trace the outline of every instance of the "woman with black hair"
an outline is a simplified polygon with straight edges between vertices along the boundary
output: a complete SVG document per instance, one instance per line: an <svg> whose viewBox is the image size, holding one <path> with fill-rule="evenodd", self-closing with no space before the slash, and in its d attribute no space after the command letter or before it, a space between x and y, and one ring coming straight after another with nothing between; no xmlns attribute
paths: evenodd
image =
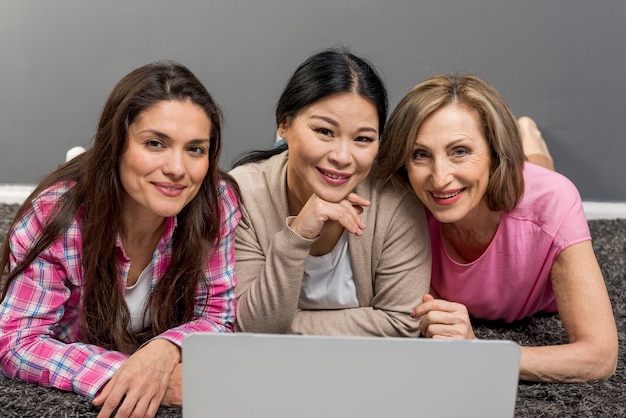
<svg viewBox="0 0 626 418"><path fill-rule="evenodd" d="M236 330L251 332L341 335L419 336L419 320L410 317L415 298L420 299L428 291L430 280L430 248L424 208L412 194L389 188L383 189L369 180L369 173L376 156L387 113L387 96L383 82L373 67L363 59L343 49L330 49L311 56L293 74L279 100L276 112L277 131L286 144L269 151L252 152L237 162L231 174L239 183L243 197L242 208L245 220L236 230L237 316Z"/></svg>

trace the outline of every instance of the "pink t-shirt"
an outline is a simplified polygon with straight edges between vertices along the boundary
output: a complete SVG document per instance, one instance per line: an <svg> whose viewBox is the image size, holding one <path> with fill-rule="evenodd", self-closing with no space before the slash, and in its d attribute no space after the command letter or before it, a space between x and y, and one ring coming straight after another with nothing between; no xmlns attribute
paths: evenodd
<svg viewBox="0 0 626 418"><path fill-rule="evenodd" d="M439 222L427 211L433 251L433 272L431 286L441 298L464 304L472 317L491 320L502 319L508 322L521 319L541 311L554 313L557 309L550 278L551 267L562 250L571 245L591 239L580 196L573 183L560 174L526 162L524 169L525 192L517 206L512 211L502 214L500 224L491 244L480 258L471 263L461 264L450 259L442 243Z"/></svg>

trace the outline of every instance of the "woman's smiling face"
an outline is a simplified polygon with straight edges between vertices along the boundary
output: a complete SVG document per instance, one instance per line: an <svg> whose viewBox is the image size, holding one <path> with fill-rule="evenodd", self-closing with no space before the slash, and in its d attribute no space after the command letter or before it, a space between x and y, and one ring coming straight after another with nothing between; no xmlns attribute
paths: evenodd
<svg viewBox="0 0 626 418"><path fill-rule="evenodd" d="M419 198L438 220L443 223L455 223L465 221L470 221L484 210L489 210L484 198L490 177L491 157L490 147L479 123L478 113L463 105L449 104L436 111L423 122L420 128L410 156L406 164L407 174L413 189Z"/></svg>
<svg viewBox="0 0 626 418"><path fill-rule="evenodd" d="M208 155L210 144L211 122L202 108L189 101L166 100L159 102L142 112L129 127L127 143L119 161L119 174L124 193L124 208L127 213L134 214L139 218L153 217L157 219L176 215L196 196L208 171L209 165Z"/></svg>
<svg viewBox="0 0 626 418"><path fill-rule="evenodd" d="M306 107L279 127L279 134L288 144L289 151L287 175L288 191L303 205L313 193L329 202L338 202L345 198L369 173L378 150L379 122L377 107L371 101L357 94L351 93L340 93L320 100Z"/></svg>

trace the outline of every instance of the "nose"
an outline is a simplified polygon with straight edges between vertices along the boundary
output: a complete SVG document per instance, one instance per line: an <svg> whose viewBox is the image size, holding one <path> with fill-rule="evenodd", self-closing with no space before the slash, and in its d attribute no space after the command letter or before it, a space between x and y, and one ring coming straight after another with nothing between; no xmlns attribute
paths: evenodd
<svg viewBox="0 0 626 418"><path fill-rule="evenodd" d="M452 167L451 162L444 158L438 158L433 161L432 172L432 181L434 189L444 190L447 185L450 184L452 177Z"/></svg>
<svg viewBox="0 0 626 418"><path fill-rule="evenodd" d="M334 142L333 147L329 155L329 160L333 163L340 167L349 165L351 161L352 157L351 148L351 141L345 139L341 139Z"/></svg>
<svg viewBox="0 0 626 418"><path fill-rule="evenodd" d="M162 166L162 170L165 175L169 177L174 179L178 179L184 176L185 171L184 152L176 150L172 150L166 155Z"/></svg>

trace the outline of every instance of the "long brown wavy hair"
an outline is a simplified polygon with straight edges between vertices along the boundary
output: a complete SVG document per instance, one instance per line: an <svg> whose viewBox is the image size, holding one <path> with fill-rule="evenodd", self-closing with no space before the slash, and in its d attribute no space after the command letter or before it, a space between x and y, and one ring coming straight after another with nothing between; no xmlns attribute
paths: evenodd
<svg viewBox="0 0 626 418"><path fill-rule="evenodd" d="M219 166L222 112L204 86L188 68L173 61L159 61L141 67L129 73L116 85L105 104L91 148L58 168L43 179L19 210L9 231L30 207L31 201L45 189L58 182L76 183L57 204L54 215L23 261L15 266L10 266L9 233L5 239L0 256L1 271L7 275L2 291L2 298L6 297L11 282L64 232L76 218L79 208L83 209L82 240L82 259L84 282L81 322L83 342L130 354L146 339L193 319L197 286L202 277L207 257L219 238L220 218L220 178L230 184L238 194L236 183ZM118 161L126 146L128 128L142 112L159 102L168 100L190 101L203 109L211 122L210 146L208 154L209 168L197 195L177 214L177 226L173 238L172 258L164 277L156 285L151 296L151 327L135 336L126 329L131 317L120 288L115 255L118 232L122 230L123 190L119 179Z"/></svg>

